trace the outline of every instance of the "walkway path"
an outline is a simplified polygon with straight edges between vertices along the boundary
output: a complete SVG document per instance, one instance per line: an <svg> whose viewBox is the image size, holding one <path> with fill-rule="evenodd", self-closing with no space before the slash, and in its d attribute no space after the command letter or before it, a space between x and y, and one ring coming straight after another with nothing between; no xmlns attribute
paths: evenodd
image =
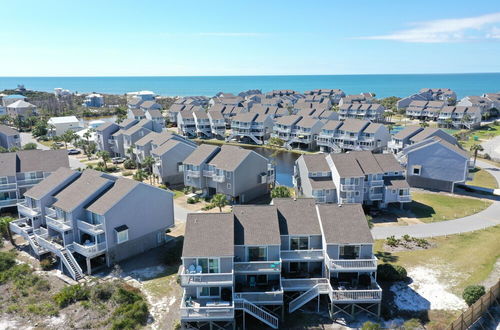
<svg viewBox="0 0 500 330"><path fill-rule="evenodd" d="M493 201L492 205L486 209L473 215L458 219L432 223L403 226L386 226L374 227L372 230L373 237L376 239L384 239L390 236L400 237L406 234L411 236L420 238L427 237L451 235L478 230L497 225L500 225L500 201ZM486 162L478 160L476 165L487 171L494 176L496 180L500 183L500 168Z"/></svg>

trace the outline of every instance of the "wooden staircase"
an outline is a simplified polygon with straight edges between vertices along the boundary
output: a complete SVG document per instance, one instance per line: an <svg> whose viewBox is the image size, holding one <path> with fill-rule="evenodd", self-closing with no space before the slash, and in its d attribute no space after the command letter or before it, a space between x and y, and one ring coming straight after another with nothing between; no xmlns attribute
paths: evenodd
<svg viewBox="0 0 500 330"><path fill-rule="evenodd" d="M274 329L279 329L279 319L275 316L268 312L262 308L252 303L245 299L239 298L238 299L234 299L234 303L235 309L244 311L264 323L270 327Z"/></svg>
<svg viewBox="0 0 500 330"><path fill-rule="evenodd" d="M322 294L327 294L331 296L332 289L330 283L318 283L311 288L300 295L289 303L289 314L295 311L313 299L317 297Z"/></svg>

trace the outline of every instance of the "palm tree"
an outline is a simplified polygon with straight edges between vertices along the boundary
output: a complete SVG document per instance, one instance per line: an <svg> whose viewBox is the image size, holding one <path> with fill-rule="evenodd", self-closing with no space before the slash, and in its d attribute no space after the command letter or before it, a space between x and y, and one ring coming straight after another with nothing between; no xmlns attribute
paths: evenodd
<svg viewBox="0 0 500 330"><path fill-rule="evenodd" d="M218 207L220 212L222 212L222 208L228 204L228 202L226 196L223 194L216 194L212 197L211 202L214 206Z"/></svg>
<svg viewBox="0 0 500 330"><path fill-rule="evenodd" d="M476 162L478 153L480 151L484 151L484 148L479 144L475 144L471 146L470 150L474 152L474 167L476 166Z"/></svg>
<svg viewBox="0 0 500 330"><path fill-rule="evenodd" d="M99 151L98 153L97 151L97 156L102 159L105 168L107 171L107 161L109 161L110 157L109 152L105 151Z"/></svg>
<svg viewBox="0 0 500 330"><path fill-rule="evenodd" d="M274 198L287 198L291 196L290 190L287 187L283 186L278 186L271 190L271 197Z"/></svg>
<svg viewBox="0 0 500 330"><path fill-rule="evenodd" d="M421 121L420 123L420 127L424 128L429 127L429 123L428 123L425 121Z"/></svg>
<svg viewBox="0 0 500 330"><path fill-rule="evenodd" d="M146 156L142 164L147 170L148 176L150 180L151 185L152 183L151 177L152 175L152 167L155 162L155 159L151 156Z"/></svg>
<svg viewBox="0 0 500 330"><path fill-rule="evenodd" d="M134 173L133 178L134 180L142 182L147 176L146 172L144 170L140 169L139 169Z"/></svg>
<svg viewBox="0 0 500 330"><path fill-rule="evenodd" d="M90 154L91 156L89 145L90 147L90 140L91 134L90 130L88 130L83 134L83 138L85 138L86 142L86 144L84 144L84 151L90 161Z"/></svg>
<svg viewBox="0 0 500 330"><path fill-rule="evenodd" d="M62 134L61 138L65 145L65 149L67 149L67 144L71 142L77 138L78 138L78 136L75 132L71 130L67 130Z"/></svg>

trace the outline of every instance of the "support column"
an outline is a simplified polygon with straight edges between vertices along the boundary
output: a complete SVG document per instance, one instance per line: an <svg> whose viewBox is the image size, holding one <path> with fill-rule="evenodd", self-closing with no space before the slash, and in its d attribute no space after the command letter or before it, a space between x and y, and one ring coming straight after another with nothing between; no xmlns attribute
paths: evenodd
<svg viewBox="0 0 500 330"><path fill-rule="evenodd" d="M87 271L87 275L91 275L91 264L90 259L88 256L86 259Z"/></svg>

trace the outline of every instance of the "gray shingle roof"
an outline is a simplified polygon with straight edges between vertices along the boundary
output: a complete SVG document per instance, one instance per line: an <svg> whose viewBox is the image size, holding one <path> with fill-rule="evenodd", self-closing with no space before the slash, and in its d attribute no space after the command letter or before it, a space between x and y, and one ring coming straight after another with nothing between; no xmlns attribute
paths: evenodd
<svg viewBox="0 0 500 330"><path fill-rule="evenodd" d="M394 138L399 140L403 140L416 134L422 130L423 130L423 128L416 126L408 126L406 127L393 136Z"/></svg>
<svg viewBox="0 0 500 330"><path fill-rule="evenodd" d="M233 212L236 221L234 225L235 231L235 245L281 245L277 210L275 206L263 205L250 205L248 206L233 206Z"/></svg>
<svg viewBox="0 0 500 330"><path fill-rule="evenodd" d="M139 185L144 184L134 180L123 178L118 178L115 182L113 186L103 194L95 201L87 207L89 211L100 215L104 215L108 211L118 202L129 193Z"/></svg>
<svg viewBox="0 0 500 330"><path fill-rule="evenodd" d="M197 166L205 162L210 158L213 153L220 149L218 146L206 144L202 144L199 146L184 160L184 164L194 165Z"/></svg>
<svg viewBox="0 0 500 330"><path fill-rule="evenodd" d="M16 153L12 152L10 153L0 153L0 176L15 176L17 171L17 157Z"/></svg>
<svg viewBox="0 0 500 330"><path fill-rule="evenodd" d="M241 148L242 147L227 145L223 145L220 150L209 162L210 165L213 165L220 169L227 171L234 171L250 154L254 153L254 151Z"/></svg>
<svg viewBox="0 0 500 330"><path fill-rule="evenodd" d="M362 131L365 133L375 133L381 128L385 126L383 124L375 123L371 123Z"/></svg>
<svg viewBox="0 0 500 330"><path fill-rule="evenodd" d="M308 178L311 185L312 189L336 189L336 187L331 177L311 177L309 178Z"/></svg>
<svg viewBox="0 0 500 330"><path fill-rule="evenodd" d="M163 118L161 111L157 109L149 109L148 111L149 115L153 118Z"/></svg>
<svg viewBox="0 0 500 330"><path fill-rule="evenodd" d="M317 204L326 244L346 244L365 243L370 244L374 242L364 213L361 204L346 204L342 205L330 204Z"/></svg>
<svg viewBox="0 0 500 330"><path fill-rule="evenodd" d="M301 116L297 115L290 115L286 116L283 116L279 118L276 120L276 124L290 126L294 124L302 118Z"/></svg>
<svg viewBox="0 0 500 330"><path fill-rule="evenodd" d="M342 126L338 129L348 132L358 133L359 132L366 126L371 122L364 120L353 119L349 118L344 121Z"/></svg>
<svg viewBox="0 0 500 330"><path fill-rule="evenodd" d="M111 122L106 122L100 125L96 128L94 129L97 131L103 131L112 126L116 126L117 130L118 128L118 127L115 123Z"/></svg>
<svg viewBox="0 0 500 330"><path fill-rule="evenodd" d="M325 154L305 154L301 156L303 159L308 171L311 172L329 172L331 171L329 166L326 160Z"/></svg>
<svg viewBox="0 0 500 330"><path fill-rule="evenodd" d="M384 173L387 172L399 172L403 171L403 169L399 162L398 162L393 154L375 154L373 155Z"/></svg>
<svg viewBox="0 0 500 330"><path fill-rule="evenodd" d="M52 172L61 167L69 167L69 160L66 150L23 150L18 152L6 153L0 153L0 175L5 176L14 176L16 173L40 171L47 172Z"/></svg>
<svg viewBox="0 0 500 330"><path fill-rule="evenodd" d="M37 200L40 199L49 193L64 181L73 176L78 172L65 167L61 167L54 172L49 176L33 187L24 193L25 196L30 197Z"/></svg>
<svg viewBox="0 0 500 330"><path fill-rule="evenodd" d="M175 140L168 140L168 141L162 144L157 148L152 150L151 153L155 155L161 156L167 152L175 148L180 145L184 145L185 148L188 148L195 151L195 147L187 143L181 141Z"/></svg>
<svg viewBox="0 0 500 330"><path fill-rule="evenodd" d="M9 136L18 135L19 133L18 131L9 127L5 125L1 125L0 123L0 134L3 134Z"/></svg>
<svg viewBox="0 0 500 330"><path fill-rule="evenodd" d="M193 257L227 257L234 256L234 224L233 215L229 213L192 213L187 216L182 257L186 258Z"/></svg>
<svg viewBox="0 0 500 330"><path fill-rule="evenodd" d="M407 188L409 189L410 187L408 183L405 178L401 176L402 177L390 177L384 178L384 185L389 188L398 189L403 189Z"/></svg>
<svg viewBox="0 0 500 330"><path fill-rule="evenodd" d="M280 231L281 235L321 235L321 232L315 209L315 200L307 198L294 200L290 198L282 199L274 199L272 204L276 205L278 212Z"/></svg>
<svg viewBox="0 0 500 330"><path fill-rule="evenodd" d="M351 156L350 153L342 153L340 154L329 154L334 164L334 166L337 170L341 178L342 177L361 177L365 175L354 157Z"/></svg>

